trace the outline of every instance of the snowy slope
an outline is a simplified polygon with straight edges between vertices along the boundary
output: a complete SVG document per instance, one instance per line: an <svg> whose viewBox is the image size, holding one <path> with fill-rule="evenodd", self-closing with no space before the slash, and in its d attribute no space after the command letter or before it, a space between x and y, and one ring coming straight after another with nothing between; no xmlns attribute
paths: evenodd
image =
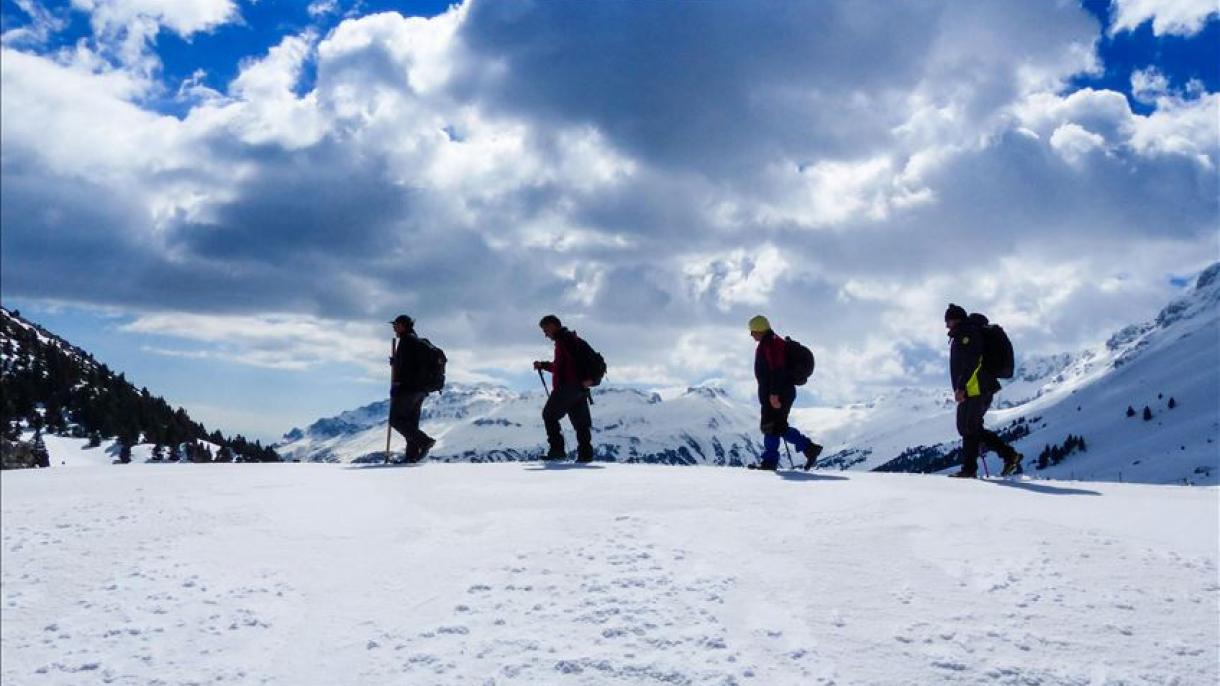
<svg viewBox="0 0 1220 686"><path fill-rule="evenodd" d="M598 458L626 462L737 465L753 462L760 450L756 411L729 399L722 389L706 387L691 388L677 398L663 401L659 394L609 387L594 390L594 442ZM424 430L439 440L429 458L444 461L496 461L536 459L546 451L545 434L540 414L545 398L541 392L517 394L494 385L454 385L438 396L429 396L421 419ZM388 401L381 401L289 432L276 449L287 459L307 461L352 461L374 456L379 459L385 447ZM569 453L575 450L574 437L566 421ZM394 449L402 452L402 438L394 434Z"/></svg>
<svg viewBox="0 0 1220 686"><path fill-rule="evenodd" d="M1218 671L1217 489L1122 484L962 482L931 476L858 473L776 475L739 470L607 464L581 468L516 464L429 464L416 468L326 464L92 468L6 472L0 479L1 586L0 677L4 684L197 683L324 685L337 684L767 684L1216 684Z"/></svg>
<svg viewBox="0 0 1220 686"><path fill-rule="evenodd" d="M120 447L116 440L105 440L99 446L88 447L88 439L47 434L42 436L50 458L50 467L93 467L118 464ZM153 444L145 443L131 446L131 463L152 462ZM207 448L214 454L220 451L219 445L205 441L198 441L199 445ZM173 462L163 459L156 464L187 464L185 460ZM22 436L22 440L31 441L34 433L27 431ZM187 444L181 444L178 448L184 452Z"/></svg>

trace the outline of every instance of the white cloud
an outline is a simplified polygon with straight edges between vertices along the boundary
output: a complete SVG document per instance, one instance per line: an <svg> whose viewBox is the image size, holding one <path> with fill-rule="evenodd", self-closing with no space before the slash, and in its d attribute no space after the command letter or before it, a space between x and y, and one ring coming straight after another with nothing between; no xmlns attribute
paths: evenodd
<svg viewBox="0 0 1220 686"><path fill-rule="evenodd" d="M1110 29L1111 34L1134 30L1147 21L1151 20L1154 34L1158 36L1165 35L1190 36L1200 31L1205 23L1220 12L1220 8L1214 0L1114 0L1112 7L1113 17Z"/></svg>
<svg viewBox="0 0 1220 686"><path fill-rule="evenodd" d="M1076 123L1066 123L1055 129L1049 140L1051 147L1070 163L1079 164L1092 150L1105 150L1105 139L1098 134L1091 132Z"/></svg>
<svg viewBox="0 0 1220 686"><path fill-rule="evenodd" d="M314 0L307 6L307 12L311 17L316 18L336 13L339 9L339 5L337 0Z"/></svg>
<svg viewBox="0 0 1220 686"><path fill-rule="evenodd" d="M158 33L164 27L187 39L198 33L210 31L219 26L241 18L234 0L71 0L72 7L89 14L96 50L106 57L114 60L121 67L148 78L160 65L160 60L151 49Z"/></svg>
<svg viewBox="0 0 1220 686"><path fill-rule="evenodd" d="M119 328L123 332L162 336L214 346L211 350L186 350L158 347L149 348L150 352L172 356L211 357L263 368L298 370L308 369L323 363L344 362L362 367L371 372L384 371L385 355L381 350L379 331L369 325L290 314L248 315L202 315L166 312L141 314Z"/></svg>
<svg viewBox="0 0 1220 686"><path fill-rule="evenodd" d="M38 48L47 43L51 35L63 29L67 23L64 18L49 10L37 0L14 0L14 4L27 16L28 23L5 31L0 36L0 40L4 45L21 48L28 47Z"/></svg>
<svg viewBox="0 0 1220 686"><path fill-rule="evenodd" d="M1207 169L1214 169L1220 149L1220 129L1217 125L1217 114L1220 110L1220 94L1207 94L1196 99L1186 100L1174 97L1163 97L1158 100L1158 108L1147 117L1137 117L1131 140L1132 147L1143 154L1179 155L1192 158Z"/></svg>
<svg viewBox="0 0 1220 686"><path fill-rule="evenodd" d="M761 305L766 303L777 280L783 277L790 264L775 245L766 244L755 250L736 249L726 254L691 259L684 268L684 275L690 288L696 299L710 297L721 311L728 312L734 305Z"/></svg>
<svg viewBox="0 0 1220 686"><path fill-rule="evenodd" d="M1133 96L1142 103L1155 103L1158 98L1168 95L1170 90L1168 79L1161 71L1154 66L1150 66L1146 68L1133 71L1131 75L1131 88Z"/></svg>

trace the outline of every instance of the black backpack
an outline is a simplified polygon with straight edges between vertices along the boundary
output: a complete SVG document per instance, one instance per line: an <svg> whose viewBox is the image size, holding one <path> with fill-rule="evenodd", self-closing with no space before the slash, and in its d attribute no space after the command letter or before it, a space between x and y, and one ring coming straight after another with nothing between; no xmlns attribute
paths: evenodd
<svg viewBox="0 0 1220 686"><path fill-rule="evenodd" d="M799 386L806 384L815 369L815 359L811 350L802 344L789 337L784 337L785 345L786 365L789 376L794 385Z"/></svg>
<svg viewBox="0 0 1220 686"><path fill-rule="evenodd" d="M429 392L438 392L442 390L445 384L445 380L447 358L444 352L426 339L420 338L420 382L422 390Z"/></svg>
<svg viewBox="0 0 1220 686"><path fill-rule="evenodd" d="M990 323L987 317L978 313L969 315L968 320L979 328L982 334L983 346L983 367L986 372L997 379L1010 379L1014 376L1015 358L1012 343L1003 328L997 324Z"/></svg>
<svg viewBox="0 0 1220 686"><path fill-rule="evenodd" d="M574 356L577 370L580 376L580 381L590 378L593 386L599 386L607 372L607 365L602 355L594 349L585 341L572 332L569 350Z"/></svg>

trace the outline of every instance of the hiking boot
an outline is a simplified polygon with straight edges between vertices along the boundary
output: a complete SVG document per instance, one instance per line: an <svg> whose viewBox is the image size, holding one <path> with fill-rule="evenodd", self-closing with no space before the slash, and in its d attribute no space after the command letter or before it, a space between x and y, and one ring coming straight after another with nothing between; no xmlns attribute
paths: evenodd
<svg viewBox="0 0 1220 686"><path fill-rule="evenodd" d="M950 478L966 478L970 479L977 478L977 472L968 472L964 470L957 472L949 475Z"/></svg>
<svg viewBox="0 0 1220 686"><path fill-rule="evenodd" d="M1009 476L1022 473L1022 468L1023 454L1013 451L1010 456L1004 458L1004 465L1000 476Z"/></svg>
<svg viewBox="0 0 1220 686"><path fill-rule="evenodd" d="M779 462L778 458L764 459L755 467L760 470L777 471Z"/></svg>
<svg viewBox="0 0 1220 686"><path fill-rule="evenodd" d="M547 453L540 457L541 460L546 461L557 461L566 459L566 454L563 449L557 449L552 448Z"/></svg>
<svg viewBox="0 0 1220 686"><path fill-rule="evenodd" d="M823 446L810 441L803 453L806 458L806 461L803 467L803 471L808 471L815 466L817 458L823 451Z"/></svg>
<svg viewBox="0 0 1220 686"><path fill-rule="evenodd" d="M431 448L437 443L436 439L430 438L426 438L419 444L414 462L418 462L424 460Z"/></svg>

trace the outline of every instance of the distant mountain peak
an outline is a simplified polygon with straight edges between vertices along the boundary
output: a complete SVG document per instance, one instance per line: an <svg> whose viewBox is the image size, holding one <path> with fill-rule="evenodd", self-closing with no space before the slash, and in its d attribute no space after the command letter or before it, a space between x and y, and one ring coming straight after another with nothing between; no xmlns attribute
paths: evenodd
<svg viewBox="0 0 1220 686"><path fill-rule="evenodd" d="M1216 262L1211 265L1202 271L1196 281L1195 290L1202 290L1212 286L1220 282L1220 262Z"/></svg>

